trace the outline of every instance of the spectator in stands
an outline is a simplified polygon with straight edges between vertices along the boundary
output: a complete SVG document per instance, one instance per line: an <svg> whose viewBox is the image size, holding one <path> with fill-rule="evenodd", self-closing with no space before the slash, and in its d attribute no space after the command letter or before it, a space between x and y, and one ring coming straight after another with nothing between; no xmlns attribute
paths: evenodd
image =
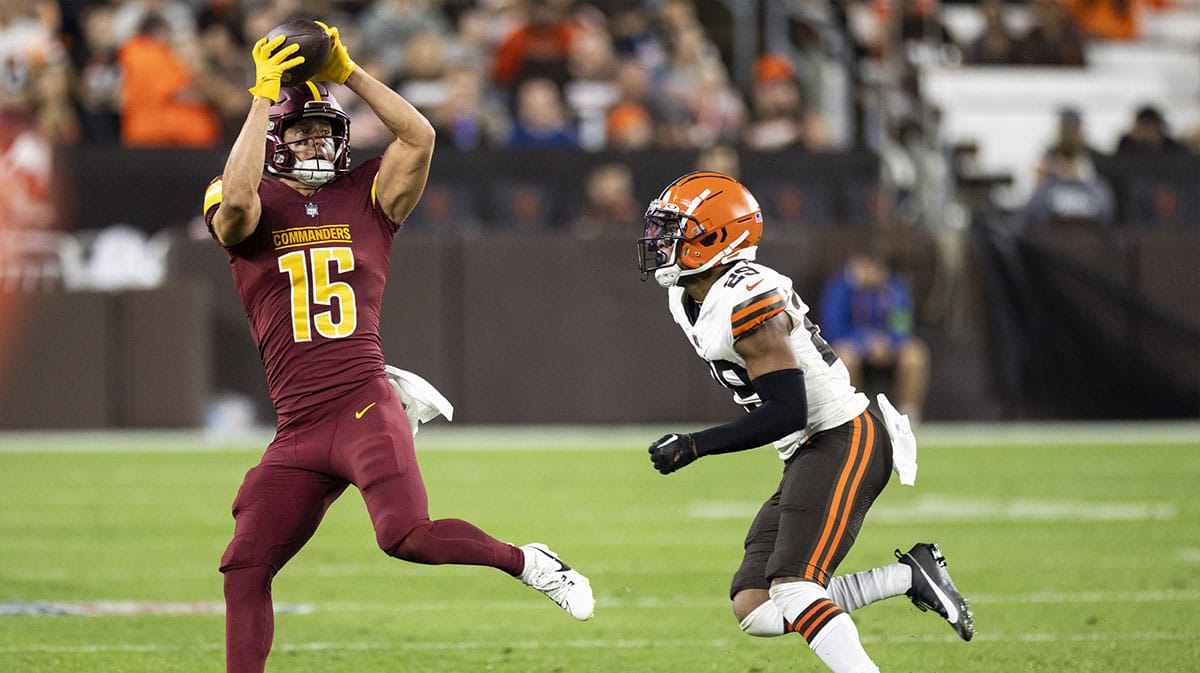
<svg viewBox="0 0 1200 673"><path fill-rule="evenodd" d="M1058 111L1058 119L1057 134L1051 146L1047 151L1047 156L1054 155L1060 155L1072 159L1078 159L1093 162L1102 154L1092 146L1087 139L1085 122L1082 111L1073 106L1065 106Z"/></svg>
<svg viewBox="0 0 1200 673"><path fill-rule="evenodd" d="M735 179L740 179L741 173L741 161L737 147L731 143L723 142L717 142L700 149L695 160L694 171L709 171L723 174Z"/></svg>
<svg viewBox="0 0 1200 673"><path fill-rule="evenodd" d="M1183 144L1171 137L1167 123L1159 109L1151 104L1137 108L1132 126L1120 137L1115 154L1122 155L1156 156L1186 153L1187 149Z"/></svg>
<svg viewBox="0 0 1200 673"><path fill-rule="evenodd" d="M1017 45L1017 62L1024 65L1074 66L1086 66L1085 41L1084 36L1066 9L1058 0L1033 0L1031 4L1032 8L1032 20L1030 28Z"/></svg>
<svg viewBox="0 0 1200 673"><path fill-rule="evenodd" d="M573 114L579 121L579 134L582 147L590 151L602 149L606 143L606 111L620 98L620 91L615 81L618 68L618 62L614 46L606 24L607 20L603 13L593 7L584 6L577 13L579 31L570 48L568 62L569 79L564 87L564 96Z"/></svg>
<svg viewBox="0 0 1200 673"><path fill-rule="evenodd" d="M778 54L764 54L757 59L754 65L750 96L751 102L751 117L744 131L744 142L749 149L766 151L793 148L821 149L828 146L829 142L823 118L819 112L808 107L804 99L800 82L790 61Z"/></svg>
<svg viewBox="0 0 1200 673"><path fill-rule="evenodd" d="M377 64L387 73L401 73L406 69L406 49L409 43L420 36L429 36L441 42L447 41L451 31L444 15L427 0L377 0L368 4L357 22L360 26L361 52L360 59Z"/></svg>
<svg viewBox="0 0 1200 673"><path fill-rule="evenodd" d="M1077 108L1068 106L1059 110L1057 136L1038 164L1035 190L1026 203L1014 216L1018 230L1053 224L1087 223L1091 226L1109 227L1115 223L1115 198L1111 185L1095 170L1096 160L1103 155L1092 147L1087 140L1083 115Z"/></svg>
<svg viewBox="0 0 1200 673"><path fill-rule="evenodd" d="M633 174L627 163L619 162L604 162L590 170L586 179L586 194L585 203L574 224L573 230L577 236L587 239L601 239L606 238L626 240L628 236L628 226L642 214L643 208L634 191Z"/></svg>
<svg viewBox="0 0 1200 673"><path fill-rule="evenodd" d="M52 144L56 146L77 145L83 138L83 125L75 108L71 90L72 73L69 62L63 61L56 64L43 65L35 69L29 98L33 107L33 123L39 133Z"/></svg>
<svg viewBox="0 0 1200 673"><path fill-rule="evenodd" d="M966 51L966 62L976 65L1010 65L1015 62L1018 40L1007 24L1003 0L983 0L980 4L980 13L984 23L982 31L969 45Z"/></svg>
<svg viewBox="0 0 1200 673"><path fill-rule="evenodd" d="M454 18L455 31L449 49L449 58L452 63L459 64L471 63L476 65L486 78L489 74L482 64L490 64L494 49L493 40L497 38L497 32L504 30L488 6L472 5L461 8Z"/></svg>
<svg viewBox="0 0 1200 673"><path fill-rule="evenodd" d="M852 384L860 390L869 390L877 374L891 375L891 384L887 392L900 412L908 415L914 422L920 419L928 392L930 356L927 344L914 334L915 304L907 280L890 268L882 252L873 250L853 253L841 269L829 278L821 294L820 315L821 333L849 369Z"/></svg>
<svg viewBox="0 0 1200 673"><path fill-rule="evenodd" d="M118 44L113 28L113 9L110 5L96 4L85 7L80 16L82 38L78 41L75 58L79 81L76 91L76 99L86 138L95 141L108 141L119 139L121 73L117 57Z"/></svg>
<svg viewBox="0 0 1200 673"><path fill-rule="evenodd" d="M1140 33L1139 10L1140 0L1061 0L1080 29L1090 37L1106 40L1132 41L1137 39Z"/></svg>
<svg viewBox="0 0 1200 673"><path fill-rule="evenodd" d="M956 64L961 63L962 54L950 31L940 19L940 2L936 0L900 0L901 9L900 24L900 35L906 59L911 63L918 64L938 62Z"/></svg>
<svg viewBox="0 0 1200 673"><path fill-rule="evenodd" d="M240 127L245 115L245 103L246 83L254 80L253 61L244 57L249 46L241 42L240 31L233 22L212 20L202 22L197 39L191 42L193 53L190 57L197 67L196 83L221 119L222 128L231 137Z"/></svg>
<svg viewBox="0 0 1200 673"><path fill-rule="evenodd" d="M887 56L890 49L889 26L891 3L875 2L868 0L850 0L845 3L846 32L853 45L856 57L871 60L882 60Z"/></svg>
<svg viewBox="0 0 1200 673"><path fill-rule="evenodd" d="M1083 153L1070 154L1060 150L1052 150L1043 162L1041 179L1025 206L1016 214L1018 231L1025 231L1041 227L1082 225L1102 229L1110 229L1116 224L1116 206L1114 193L1108 181L1096 171L1090 157Z"/></svg>
<svg viewBox="0 0 1200 673"><path fill-rule="evenodd" d="M166 33L176 39L183 40L195 35L196 31L196 15L189 3L184 0L113 0L114 11L113 20L113 31L118 44L123 44L140 33L148 16L154 15L167 24Z"/></svg>
<svg viewBox="0 0 1200 673"><path fill-rule="evenodd" d="M124 144L134 146L212 146L222 138L219 119L196 85L194 71L171 45L171 27L163 17L154 13L146 13L137 34L121 46L117 56L123 72L122 93L121 136Z"/></svg>
<svg viewBox="0 0 1200 673"><path fill-rule="evenodd" d="M748 114L741 94L730 82L728 70L721 61L715 59L705 62L699 72L699 76L686 100L689 121L684 123L686 147L704 146L716 142L738 142L741 138Z"/></svg>
<svg viewBox="0 0 1200 673"><path fill-rule="evenodd" d="M1137 109L1131 126L1120 138L1115 152L1116 157L1137 159L1126 172L1131 173L1120 180L1121 189L1119 201L1122 222L1141 225L1175 225L1195 222L1197 210L1196 186L1200 183L1200 173L1196 172L1194 162L1178 159L1190 157L1191 153L1188 147L1171 136L1167 123L1159 109L1152 105L1145 105ZM1164 168L1148 170L1149 164L1162 164Z"/></svg>
<svg viewBox="0 0 1200 673"><path fill-rule="evenodd" d="M606 115L606 127L607 147L618 152L637 152L649 149L653 144L655 137L654 122L646 107L635 101L622 101L610 108Z"/></svg>
<svg viewBox="0 0 1200 673"><path fill-rule="evenodd" d="M434 105L427 115L437 132L439 142L448 144L461 151L470 151L482 148L494 149L504 146L512 132L512 119L506 107L486 85L486 77L482 69L469 61L452 65L445 77L445 97L440 104Z"/></svg>
<svg viewBox="0 0 1200 673"><path fill-rule="evenodd" d="M0 192L0 230L23 231L50 229L55 223L56 213L55 204L60 194L53 188L54 160L53 145L34 127L28 107L0 104L0 183L5 186Z"/></svg>
<svg viewBox="0 0 1200 673"><path fill-rule="evenodd" d="M401 82L398 92L425 114L431 109L443 102L448 94L446 76L449 66L447 50L449 43L444 37L435 33L422 33L416 35L402 46L401 50L404 55L402 68L396 73L396 81Z"/></svg>
<svg viewBox="0 0 1200 673"><path fill-rule="evenodd" d="M639 2L626 4L613 11L610 26L615 48L619 56L634 59L646 73L648 77L658 78L665 67L667 50L661 34L652 27L650 17L645 6Z"/></svg>
<svg viewBox="0 0 1200 673"><path fill-rule="evenodd" d="M606 112L606 127L607 145L612 149L624 152L645 150L655 141L655 101L650 95L650 74L635 57L626 56L618 63L615 81L617 100Z"/></svg>
<svg viewBox="0 0 1200 673"><path fill-rule="evenodd" d="M507 147L521 149L579 149L578 133L573 122L569 117L558 87L552 80L544 78L524 79L517 88L515 107L515 122Z"/></svg>
<svg viewBox="0 0 1200 673"><path fill-rule="evenodd" d="M720 140L735 141L739 139L746 119L746 109L740 93L730 85L728 72L716 47L693 16L690 2L666 2L661 10L668 32L666 42L670 48L668 62L661 78L652 84L658 124L656 144L666 149L693 149Z"/></svg>
<svg viewBox="0 0 1200 673"><path fill-rule="evenodd" d="M504 38L495 51L492 75L497 85L510 91L518 89L521 83L529 79L546 79L561 87L569 79L568 66L570 51L579 29L569 10L572 0L523 0L522 4L527 18Z"/></svg>
<svg viewBox="0 0 1200 673"><path fill-rule="evenodd" d="M58 18L58 3L45 1L29 2L25 0L0 0L0 93L6 101L25 100L31 87L35 68L48 63L60 63L65 57L61 42L56 37L59 26L53 24Z"/></svg>

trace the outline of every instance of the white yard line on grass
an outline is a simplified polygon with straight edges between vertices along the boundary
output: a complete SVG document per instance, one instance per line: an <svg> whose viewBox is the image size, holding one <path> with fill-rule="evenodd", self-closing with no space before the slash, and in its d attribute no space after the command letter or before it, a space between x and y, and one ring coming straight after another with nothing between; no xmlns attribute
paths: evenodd
<svg viewBox="0 0 1200 673"><path fill-rule="evenodd" d="M99 617L139 615L218 615L223 613L223 603L210 601L190 602L166 602L109 600L105 601L0 603L0 616L92 616ZM1011 594L971 594L971 604L979 604L1166 603L1200 603L1200 591L1170 590L1154 590L1119 592L1095 590L1070 592L1042 591ZM382 612L392 613L462 611L462 601L415 601L390 603L332 602L275 605L276 614L353 613ZM600 596L597 601L599 607L606 610L637 609L725 609L729 602L719 598L701 600L651 597L628 599ZM539 601L489 601L474 603L475 609L485 611L543 610L545 606Z"/></svg>
<svg viewBox="0 0 1200 673"><path fill-rule="evenodd" d="M488 650L576 650L729 648L739 642L731 639L585 639L581 640L395 642L355 642L277 643L272 649L277 652L314 651L465 651ZM1200 640L1200 635L1195 632L1075 633L1055 634L1035 632L1031 633L982 633L975 636L974 642L1025 643L1099 642L1171 642ZM171 646L155 644L110 643L106 644L46 645L32 644L0 647L0 654L56 654L209 652L223 650L223 644L213 643L182 646ZM861 639L864 644L885 644L890 645L921 644L958 641L957 635L895 636L881 637L865 635Z"/></svg>

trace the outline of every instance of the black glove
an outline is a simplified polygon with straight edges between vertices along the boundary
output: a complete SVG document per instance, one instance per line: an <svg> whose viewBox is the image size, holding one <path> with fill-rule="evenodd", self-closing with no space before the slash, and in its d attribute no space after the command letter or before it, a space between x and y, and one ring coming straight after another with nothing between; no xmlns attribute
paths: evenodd
<svg viewBox="0 0 1200 673"><path fill-rule="evenodd" d="M699 457L694 440L690 434L673 434L664 435L650 445L649 450L652 462L656 470L665 475L675 471L691 463Z"/></svg>

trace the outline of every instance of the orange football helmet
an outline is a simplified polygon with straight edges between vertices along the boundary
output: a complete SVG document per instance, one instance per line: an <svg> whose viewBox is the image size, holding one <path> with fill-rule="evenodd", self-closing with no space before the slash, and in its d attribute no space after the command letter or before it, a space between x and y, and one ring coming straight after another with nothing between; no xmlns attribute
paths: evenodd
<svg viewBox="0 0 1200 673"><path fill-rule="evenodd" d="M638 261L643 281L652 271L659 285L670 287L676 284L680 277L697 274L719 265L739 260L754 260L762 230L762 213L758 202L748 189L733 178L712 171L699 171L684 175L669 184L657 198L651 202L644 216L644 232L638 243Z"/></svg>

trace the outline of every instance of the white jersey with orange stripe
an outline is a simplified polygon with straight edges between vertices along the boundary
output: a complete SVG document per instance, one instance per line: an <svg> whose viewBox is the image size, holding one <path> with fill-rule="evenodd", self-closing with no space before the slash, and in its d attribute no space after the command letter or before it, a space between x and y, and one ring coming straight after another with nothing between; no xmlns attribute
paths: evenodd
<svg viewBox="0 0 1200 673"><path fill-rule="evenodd" d="M773 442L782 459L788 459L801 444L815 433L842 425L862 413L869 404L868 398L851 385L847 368L820 335L819 329L808 317L809 308L794 291L792 279L764 265L743 261L735 264L714 283L702 305L691 299L683 287L669 288L669 303L671 314L701 358L707 362L715 379L733 392L734 401L749 410L762 403L752 386L743 359L734 348L735 340L780 313L786 313L792 322L791 345L804 375L808 405L808 422L805 428Z"/></svg>

